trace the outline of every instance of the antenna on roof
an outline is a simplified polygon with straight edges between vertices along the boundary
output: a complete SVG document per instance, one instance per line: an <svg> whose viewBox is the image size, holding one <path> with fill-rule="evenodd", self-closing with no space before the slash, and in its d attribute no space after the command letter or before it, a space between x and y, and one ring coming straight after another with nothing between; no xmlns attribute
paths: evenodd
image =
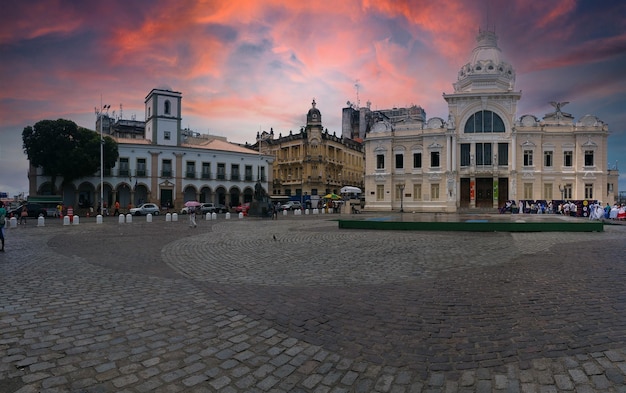
<svg viewBox="0 0 626 393"><path fill-rule="evenodd" d="M120 104L120 120L123 119L123 107L121 103Z"/></svg>
<svg viewBox="0 0 626 393"><path fill-rule="evenodd" d="M360 87L359 83L359 79L356 79L354 86L355 86L356 92L356 109L358 109L360 108L359 93L359 87Z"/></svg>

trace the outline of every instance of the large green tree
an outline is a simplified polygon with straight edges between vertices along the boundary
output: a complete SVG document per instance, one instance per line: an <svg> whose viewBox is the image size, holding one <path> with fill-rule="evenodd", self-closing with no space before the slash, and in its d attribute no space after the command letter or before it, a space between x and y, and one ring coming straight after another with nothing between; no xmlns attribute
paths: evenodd
<svg viewBox="0 0 626 393"><path fill-rule="evenodd" d="M57 120L41 120L34 125L25 127L22 134L23 148L32 166L41 167L44 175L51 177L52 193L56 194L55 184L58 177L63 177L62 185L68 183L76 179L93 175L100 169L100 133L78 126L73 121L62 119ZM117 144L110 136L103 136L104 168L112 168L116 163L119 155Z"/></svg>

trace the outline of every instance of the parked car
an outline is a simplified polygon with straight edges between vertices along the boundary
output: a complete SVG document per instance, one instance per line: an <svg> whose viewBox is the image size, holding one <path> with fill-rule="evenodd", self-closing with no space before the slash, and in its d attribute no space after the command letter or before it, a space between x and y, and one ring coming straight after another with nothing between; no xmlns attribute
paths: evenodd
<svg viewBox="0 0 626 393"><path fill-rule="evenodd" d="M250 203L248 202L241 205L235 207L235 212L238 213L243 212L241 213L247 214L250 208Z"/></svg>
<svg viewBox="0 0 626 393"><path fill-rule="evenodd" d="M156 204L152 203L145 203L138 206L139 207L131 208L130 210L130 214L138 216L143 215L151 214L155 216L159 214L160 210L158 206Z"/></svg>
<svg viewBox="0 0 626 393"><path fill-rule="evenodd" d="M302 208L302 206L300 202L298 201L290 201L280 206L280 210L301 210Z"/></svg>
<svg viewBox="0 0 626 393"><path fill-rule="evenodd" d="M36 218L40 216L40 213L44 217L48 217L48 213L45 208L41 205L37 203L27 203L23 204L12 210L8 211L7 217L11 217L11 214L19 219L24 206L26 206L28 213L28 217Z"/></svg>

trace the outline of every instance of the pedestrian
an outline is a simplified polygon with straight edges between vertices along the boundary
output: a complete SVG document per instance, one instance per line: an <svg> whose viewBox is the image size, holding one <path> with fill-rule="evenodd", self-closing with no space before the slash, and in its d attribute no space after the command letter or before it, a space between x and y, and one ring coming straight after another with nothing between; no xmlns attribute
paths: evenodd
<svg viewBox="0 0 626 393"><path fill-rule="evenodd" d="M0 252L4 252L5 238L4 233L6 222L6 216L7 212L4 206L4 202L0 201L0 235L1 247Z"/></svg>
<svg viewBox="0 0 626 393"><path fill-rule="evenodd" d="M23 205L22 210L20 214L20 220L19 224L22 225L22 224L25 225L26 224L26 220L28 216L28 210L26 205Z"/></svg>
<svg viewBox="0 0 626 393"><path fill-rule="evenodd" d="M114 211L114 216L119 216L120 212L119 213L120 205L119 201L116 201L114 205L115 210Z"/></svg>
<svg viewBox="0 0 626 393"><path fill-rule="evenodd" d="M196 220L196 208L195 206L191 206L188 208L189 212L189 226L194 228L197 227Z"/></svg>

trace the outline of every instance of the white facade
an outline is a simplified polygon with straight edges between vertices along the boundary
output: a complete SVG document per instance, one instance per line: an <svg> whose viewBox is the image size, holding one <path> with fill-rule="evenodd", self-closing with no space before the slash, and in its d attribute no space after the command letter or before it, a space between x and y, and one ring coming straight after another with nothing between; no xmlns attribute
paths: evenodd
<svg viewBox="0 0 626 393"><path fill-rule="evenodd" d="M116 166L105 172L103 180L104 200L109 208L118 200L124 209L129 205L135 206L143 202L150 202L179 209L188 199L234 206L252 200L256 184L260 181L263 190L269 190L271 168L274 158L268 155L261 155L253 150L227 142L226 138L200 134L180 129L181 117L181 93L156 88L146 97L146 139L132 139L114 138L118 144L119 157ZM60 178L55 188L62 190L63 204L77 208L97 207L100 201L100 172L91 177L79 179L62 187ZM41 168L30 168L30 195L47 195L50 189L50 178L42 175Z"/></svg>
<svg viewBox="0 0 626 393"><path fill-rule="evenodd" d="M595 200L612 203L617 195L617 171L610 171L607 166L608 126L594 116L587 115L575 121L573 116L561 110L568 102L553 102L554 112L546 114L541 120L531 115L525 115L516 120L517 104L523 94L515 89L515 72L512 66L503 60L495 33L482 30L477 37L478 44L471 54L468 62L460 69L453 93L444 95L449 111L447 120L437 117L426 120L408 116L397 122L388 116L372 114L375 119L365 140L366 161L365 168L366 209L384 211L397 210L431 212L453 212L461 208L497 208L509 200L549 201L554 200Z"/></svg>

